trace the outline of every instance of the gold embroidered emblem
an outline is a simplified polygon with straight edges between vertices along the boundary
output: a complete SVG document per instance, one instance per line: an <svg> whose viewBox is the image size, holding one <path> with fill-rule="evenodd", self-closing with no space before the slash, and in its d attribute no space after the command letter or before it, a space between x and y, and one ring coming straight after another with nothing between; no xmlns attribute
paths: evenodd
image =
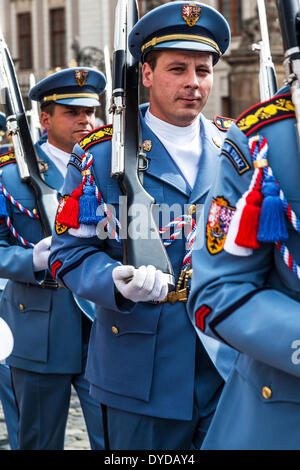
<svg viewBox="0 0 300 470"><path fill-rule="evenodd" d="M107 126L96 131L84 138L79 142L80 147L84 149L88 146L94 143L101 142L102 140L106 140L112 137L112 135L113 131L112 126Z"/></svg>
<svg viewBox="0 0 300 470"><path fill-rule="evenodd" d="M0 167L4 166L10 163L16 163L16 158L14 153L8 153L0 156Z"/></svg>
<svg viewBox="0 0 300 470"><path fill-rule="evenodd" d="M212 201L208 217L206 229L207 242L207 246L209 253L213 255L217 254L223 250L224 245L229 228L229 226L235 211L235 208L231 207L227 201L222 197L217 197L216 199L212 199Z"/></svg>
<svg viewBox="0 0 300 470"><path fill-rule="evenodd" d="M267 124L275 120L293 117L295 110L294 106L290 98L281 97L283 98L278 97L277 99L276 97L264 104L260 104L252 108L242 115L237 121L237 125L247 136L257 129L263 125Z"/></svg>
<svg viewBox="0 0 300 470"><path fill-rule="evenodd" d="M79 70L75 70L74 75L75 75L75 79L78 84L80 87L84 86L88 78L89 74L90 73L86 70L81 69Z"/></svg>
<svg viewBox="0 0 300 470"><path fill-rule="evenodd" d="M202 10L201 6L190 4L186 5L182 5L182 16L183 18L190 27L194 26L199 19L201 14L201 10Z"/></svg>

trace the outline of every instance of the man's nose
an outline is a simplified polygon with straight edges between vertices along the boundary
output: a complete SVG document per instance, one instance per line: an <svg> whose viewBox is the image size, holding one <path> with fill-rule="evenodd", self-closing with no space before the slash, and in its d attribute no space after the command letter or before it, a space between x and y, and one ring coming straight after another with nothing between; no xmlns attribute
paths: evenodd
<svg viewBox="0 0 300 470"><path fill-rule="evenodd" d="M88 123L89 121L89 116L85 111L81 111L78 116L79 122Z"/></svg>
<svg viewBox="0 0 300 470"><path fill-rule="evenodd" d="M199 84L199 81L197 73L195 69L188 69L186 75L186 87L197 88L198 88Z"/></svg>

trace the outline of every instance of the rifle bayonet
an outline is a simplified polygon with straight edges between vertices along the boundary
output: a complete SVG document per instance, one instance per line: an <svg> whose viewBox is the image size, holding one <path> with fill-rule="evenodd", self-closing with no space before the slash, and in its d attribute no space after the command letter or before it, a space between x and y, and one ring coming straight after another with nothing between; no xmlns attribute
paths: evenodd
<svg viewBox="0 0 300 470"><path fill-rule="evenodd" d="M259 15L261 34L261 40L258 44L254 44L252 47L253 50L259 50L260 56L260 70L259 75L260 97L262 101L268 100L276 93L277 89L277 84L275 68L272 59L270 47L268 29L265 5L265 0L257 0L258 11Z"/></svg>

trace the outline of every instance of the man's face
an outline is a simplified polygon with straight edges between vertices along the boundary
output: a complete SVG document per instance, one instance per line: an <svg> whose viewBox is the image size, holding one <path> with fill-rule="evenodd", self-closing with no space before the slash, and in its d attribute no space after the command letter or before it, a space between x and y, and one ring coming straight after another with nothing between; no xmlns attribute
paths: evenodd
<svg viewBox="0 0 300 470"><path fill-rule="evenodd" d="M182 127L190 125L197 117L205 105L209 96L213 83L213 67L212 54L204 52L200 52L180 50L163 50L159 56L154 70L153 71L147 62L143 66L143 82L144 86L150 89L150 111L154 116L171 124Z"/></svg>
<svg viewBox="0 0 300 470"><path fill-rule="evenodd" d="M46 129L48 133L48 139L49 143L69 153L71 153L75 144L86 134L95 128L95 107L88 107L72 106L56 104L54 107L54 112L52 116L45 111L41 113L41 126Z"/></svg>

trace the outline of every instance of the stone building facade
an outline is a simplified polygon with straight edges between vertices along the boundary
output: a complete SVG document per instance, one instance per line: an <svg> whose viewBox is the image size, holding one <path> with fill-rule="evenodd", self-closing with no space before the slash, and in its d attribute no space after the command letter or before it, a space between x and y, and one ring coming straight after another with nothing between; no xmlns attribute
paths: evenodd
<svg viewBox="0 0 300 470"><path fill-rule="evenodd" d="M86 65L95 65L105 72L103 51L105 47L112 57L113 48L114 10L118 0L0 0L0 26L3 32L15 63L18 77L26 106L30 73L34 74L37 81L58 68L64 68L74 64L78 57ZM257 52L252 51L252 43L261 40L256 5L256 1L242 0L202 0L202 2L216 8L224 14L232 28L232 42L228 51L215 67L214 88L205 111L206 116L211 118L215 113L235 118L247 107L259 100L258 74L259 70L259 56ZM273 58L277 68L279 85L283 83L282 60L282 48L279 27L276 16L275 0L266 0ZM141 15L168 0L138 0Z"/></svg>

